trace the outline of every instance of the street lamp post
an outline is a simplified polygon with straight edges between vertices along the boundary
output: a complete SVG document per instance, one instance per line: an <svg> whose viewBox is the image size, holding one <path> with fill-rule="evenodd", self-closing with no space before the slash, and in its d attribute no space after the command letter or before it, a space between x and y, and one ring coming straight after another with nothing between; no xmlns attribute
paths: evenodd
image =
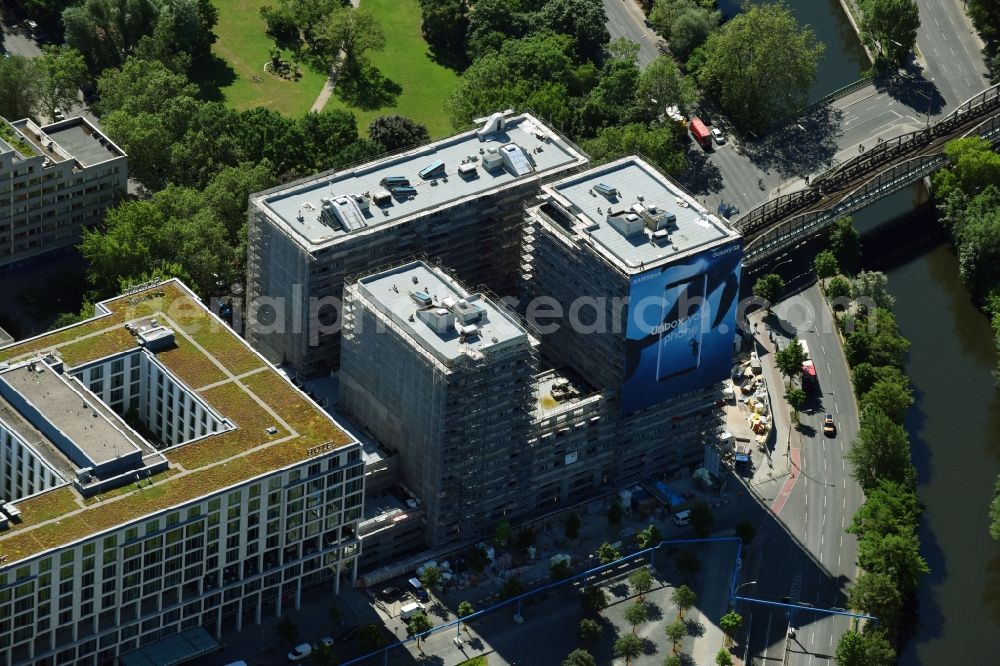
<svg viewBox="0 0 1000 666"><path fill-rule="evenodd" d="M739 590L744 587L748 585L755 585L759 581L751 581L745 582L737 586L733 592L732 597L730 603L730 607L733 608L735 604L733 603L733 599L739 594Z"/></svg>

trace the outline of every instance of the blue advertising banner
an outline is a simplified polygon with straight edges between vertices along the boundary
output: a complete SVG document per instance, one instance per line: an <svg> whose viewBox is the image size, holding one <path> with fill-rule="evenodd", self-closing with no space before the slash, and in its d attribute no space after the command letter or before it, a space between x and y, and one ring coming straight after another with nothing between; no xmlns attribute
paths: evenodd
<svg viewBox="0 0 1000 666"><path fill-rule="evenodd" d="M682 261L636 275L631 279L626 331L626 372L622 392L622 412L629 413L659 403L671 397L721 381L729 375L735 335L742 253L741 240L717 246Z"/></svg>

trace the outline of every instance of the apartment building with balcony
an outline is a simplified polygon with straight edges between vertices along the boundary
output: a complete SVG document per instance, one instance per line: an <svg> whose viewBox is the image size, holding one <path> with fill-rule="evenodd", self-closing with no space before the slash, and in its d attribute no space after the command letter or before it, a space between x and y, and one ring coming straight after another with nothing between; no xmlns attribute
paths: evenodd
<svg viewBox="0 0 1000 666"><path fill-rule="evenodd" d="M90 122L82 116L40 126L27 118L10 123L0 118L0 269L54 250L78 244L81 237L81 230L102 220L106 210L125 196L128 176L127 155Z"/></svg>

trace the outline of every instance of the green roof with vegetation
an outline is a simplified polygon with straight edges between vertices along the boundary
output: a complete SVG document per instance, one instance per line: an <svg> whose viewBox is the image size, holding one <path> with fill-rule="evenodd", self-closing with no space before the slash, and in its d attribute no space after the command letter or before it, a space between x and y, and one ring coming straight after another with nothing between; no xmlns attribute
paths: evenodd
<svg viewBox="0 0 1000 666"><path fill-rule="evenodd" d="M0 121L0 138L8 144L25 158L37 156L38 153L31 144L26 141L6 122Z"/></svg>
<svg viewBox="0 0 1000 666"><path fill-rule="evenodd" d="M354 440L205 308L179 281L171 280L145 290L103 302L109 314L0 348L0 361L20 361L54 351L70 367L136 347L135 339L123 328L125 323L152 317L174 330L177 348L156 354L159 360L205 399L217 411L237 428L164 451L171 469L141 483L124 486L85 501L71 486L63 486L19 502L23 520L0 534L0 555L6 556L5 566L68 543L310 458L310 448L330 442L343 447ZM278 431L272 435L265 430L272 426Z"/></svg>

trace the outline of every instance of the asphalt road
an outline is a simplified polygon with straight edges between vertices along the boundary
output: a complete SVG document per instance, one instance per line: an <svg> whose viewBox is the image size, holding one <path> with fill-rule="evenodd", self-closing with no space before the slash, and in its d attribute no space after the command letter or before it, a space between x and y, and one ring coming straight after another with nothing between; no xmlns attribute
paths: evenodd
<svg viewBox="0 0 1000 666"><path fill-rule="evenodd" d="M846 589L855 576L857 552L856 538L843 532L864 497L850 475L843 455L859 429L849 372L838 339L817 286L811 287L774 308L782 323L778 331L787 337L794 333L807 344L816 368L821 392L811 397L798 429L792 432L792 448L799 448L801 471L779 515L764 526L765 538L753 570L744 577L756 581L756 585L743 591L750 596L777 601L791 601L823 608L847 607ZM803 609L789 616L785 609L755 606L745 615L751 631L747 648L753 664L781 663L810 666L818 660L831 658L841 634L851 627L849 618L819 615ZM836 437L824 437L821 424L827 412L833 414L837 428ZM794 639L786 637L789 625L797 629Z"/></svg>
<svg viewBox="0 0 1000 666"><path fill-rule="evenodd" d="M608 20L606 24L612 39L620 37L625 37L639 44L640 48L638 56L639 66L643 68L660 55L659 45L661 41L659 36L650 28L645 26L643 13L634 0L603 0Z"/></svg>
<svg viewBox="0 0 1000 666"><path fill-rule="evenodd" d="M690 154L695 167L681 180L713 210L722 202L734 203L743 213L771 198L803 185L805 176L815 175L858 154L861 146L869 146L879 138L886 140L921 128L946 114L988 86L982 46L958 0L919 0L922 23L916 43L924 61L910 63L903 74L879 87L869 86L757 139L734 140L707 153L691 142ZM715 123L729 135L729 130L724 119L715 118Z"/></svg>
<svg viewBox="0 0 1000 666"><path fill-rule="evenodd" d="M917 40L917 46L926 63L925 76L933 81L947 108L951 108L965 101L989 85L981 50L983 46L961 4L956 0L916 0L920 10L921 26Z"/></svg>

